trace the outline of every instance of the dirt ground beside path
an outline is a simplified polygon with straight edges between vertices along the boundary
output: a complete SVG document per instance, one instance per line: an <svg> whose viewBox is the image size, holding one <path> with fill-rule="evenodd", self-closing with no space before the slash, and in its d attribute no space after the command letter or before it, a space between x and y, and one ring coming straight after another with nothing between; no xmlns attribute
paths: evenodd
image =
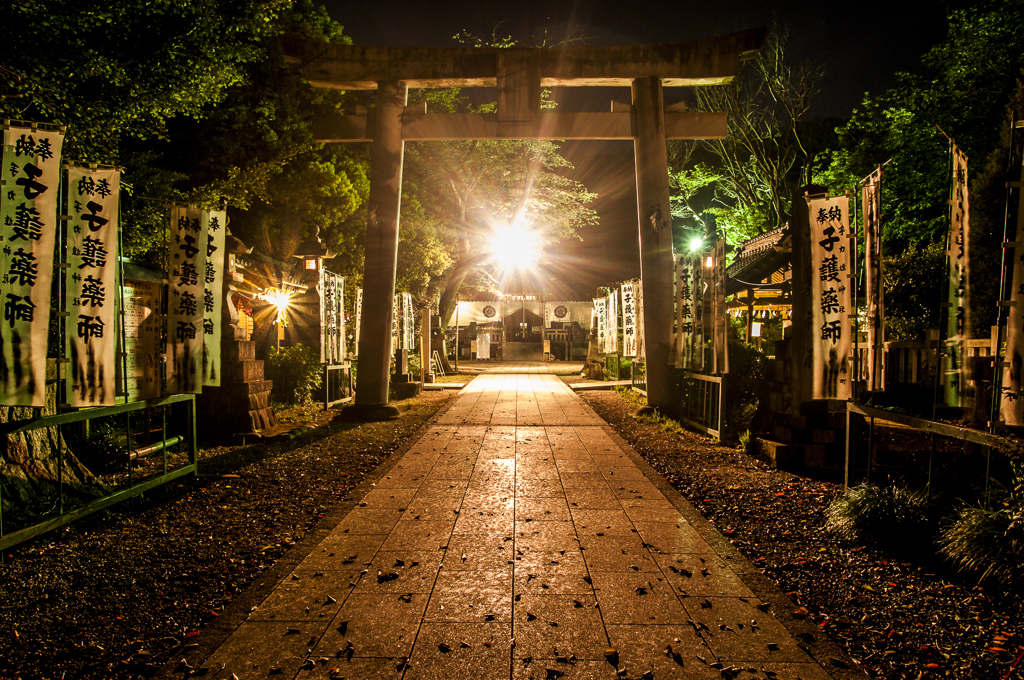
<svg viewBox="0 0 1024 680"><path fill-rule="evenodd" d="M694 434L668 431L656 423L639 421L631 416L637 404L625 401L617 392L581 392L585 400L634 448L792 600L791 616L809 619L840 644L870 677L893 679L960 678L964 680L1024 679L1024 662L1013 665L1024 650L1024 603L1020 595L1004 596L986 591L956 573L943 573L938 565L922 566L833 538L823 529L827 504L842 491L842 486L776 470L743 453Z"/></svg>

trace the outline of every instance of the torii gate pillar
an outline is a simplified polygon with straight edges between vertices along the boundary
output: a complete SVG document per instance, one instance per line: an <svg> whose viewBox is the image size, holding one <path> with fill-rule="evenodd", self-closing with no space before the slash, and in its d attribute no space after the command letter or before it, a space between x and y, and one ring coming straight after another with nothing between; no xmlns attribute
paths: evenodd
<svg viewBox="0 0 1024 680"><path fill-rule="evenodd" d="M667 368L670 363L672 321L674 317L673 282L673 253L663 89L660 77L646 77L632 80L632 102L639 227L639 238L647 375L648 405L656 408L672 406L672 397Z"/></svg>
<svg viewBox="0 0 1024 680"><path fill-rule="evenodd" d="M376 106L374 112L376 134L371 144L370 190L365 250L362 315L360 328L359 365L355 403L358 409L377 419L397 416L399 412L388 400L392 318L394 313L392 301L395 291L404 146L402 135L402 117L407 101L407 83L399 81L378 82Z"/></svg>

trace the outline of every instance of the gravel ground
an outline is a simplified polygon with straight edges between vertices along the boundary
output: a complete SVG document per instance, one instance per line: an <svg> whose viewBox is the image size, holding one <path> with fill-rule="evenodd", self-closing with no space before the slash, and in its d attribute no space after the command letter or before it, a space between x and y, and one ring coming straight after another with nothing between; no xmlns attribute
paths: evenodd
<svg viewBox="0 0 1024 680"><path fill-rule="evenodd" d="M831 537L824 529L826 508L843 486L776 470L738 450L716 445L715 441L690 433L667 431L657 423L639 421L631 416L637 405L612 392L583 392L585 400L720 531L792 599L793 614L813 620L820 628L848 650L851 657L872 677L897 679L956 678L975 680L1024 678L1024 617L1021 594L997 594L975 586L973 581L926 560L908 561Z"/></svg>

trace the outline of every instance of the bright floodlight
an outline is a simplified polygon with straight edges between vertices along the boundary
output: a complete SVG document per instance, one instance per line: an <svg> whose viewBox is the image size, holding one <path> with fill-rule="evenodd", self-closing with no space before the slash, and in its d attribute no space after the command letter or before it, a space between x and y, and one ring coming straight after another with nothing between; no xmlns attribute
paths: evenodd
<svg viewBox="0 0 1024 680"><path fill-rule="evenodd" d="M496 230L492 238L490 249L493 259L501 266L506 269L525 269L539 257L539 240L537 234L528 229L511 227L504 227Z"/></svg>
<svg viewBox="0 0 1024 680"><path fill-rule="evenodd" d="M703 244L703 238L699 237L694 237L690 242L689 247L692 252L698 251L702 248Z"/></svg>
<svg viewBox="0 0 1024 680"><path fill-rule="evenodd" d="M277 289L271 289L264 292L261 297L272 304L276 309L276 322L280 322L285 318L285 314L290 304L290 294L284 291Z"/></svg>

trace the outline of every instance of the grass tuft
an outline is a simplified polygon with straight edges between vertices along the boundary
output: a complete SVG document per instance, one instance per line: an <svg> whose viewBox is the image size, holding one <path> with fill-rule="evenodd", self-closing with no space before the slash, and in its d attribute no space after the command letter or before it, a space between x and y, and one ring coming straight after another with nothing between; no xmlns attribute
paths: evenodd
<svg viewBox="0 0 1024 680"><path fill-rule="evenodd" d="M836 498L827 509L826 529L841 539L873 544L886 549L905 550L913 548L931 536L927 497L923 493L898 486L880 486L873 484L863 484L850 490L847 495Z"/></svg>

